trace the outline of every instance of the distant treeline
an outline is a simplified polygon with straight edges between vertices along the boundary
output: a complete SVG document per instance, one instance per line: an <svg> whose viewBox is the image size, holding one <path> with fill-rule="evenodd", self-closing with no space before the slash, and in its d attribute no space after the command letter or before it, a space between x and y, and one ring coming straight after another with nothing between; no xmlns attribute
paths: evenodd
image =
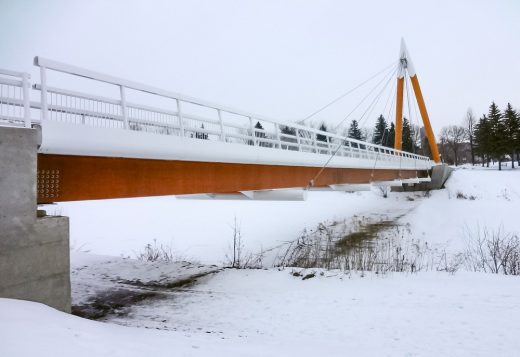
<svg viewBox="0 0 520 357"><path fill-rule="evenodd" d="M465 119L464 125L451 125L442 128L440 137L439 148L444 161L450 164L472 163L473 164L479 163L489 166L489 162L498 162L500 170L504 161L511 161L511 166L514 167L514 161L520 162L519 154L520 150L520 114L509 103L502 112L494 102L490 106L487 114L483 114L477 121L469 109Z"/></svg>
<svg viewBox="0 0 520 357"><path fill-rule="evenodd" d="M509 102L502 113L494 102L490 106L487 116L484 114L475 125L472 135L473 149L474 153L482 158L482 162L488 165L491 160L498 161L500 170L502 161L510 159L514 166L515 153L517 161L519 161L520 143L520 114L516 112Z"/></svg>

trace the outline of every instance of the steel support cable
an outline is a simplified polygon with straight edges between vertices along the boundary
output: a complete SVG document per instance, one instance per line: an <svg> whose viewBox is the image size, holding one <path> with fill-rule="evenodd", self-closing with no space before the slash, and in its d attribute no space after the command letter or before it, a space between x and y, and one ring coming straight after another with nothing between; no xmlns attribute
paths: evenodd
<svg viewBox="0 0 520 357"><path fill-rule="evenodd" d="M395 61L390 64L386 66L375 74L369 78L348 91L327 104L306 117L301 121L303 123L317 114L326 109L337 102L353 92L367 83L378 76L382 73L386 71L390 68L395 65Z"/></svg>
<svg viewBox="0 0 520 357"><path fill-rule="evenodd" d="M393 77L393 75L397 72L398 68L396 68L396 69L390 77L387 82L379 93L377 97L373 100L371 107L369 106L365 112L361 117L360 122L360 127L364 120L368 119L371 116L373 111L377 105L382 94L386 89L388 85L391 81ZM371 179L373 179L375 170L380 152L379 149L374 160L374 165L371 174ZM387 102L383 111L386 110L386 106L390 97L393 91L389 91L389 95L387 99ZM385 135L386 131L385 131L381 140L381 146ZM364 118L363 118L369 109L370 109L370 111L368 115ZM397 87L396 90L397 92Z"/></svg>
<svg viewBox="0 0 520 357"><path fill-rule="evenodd" d="M327 161L317 174L309 182L307 188L312 187L316 181L323 172L328 165L345 143L340 142L337 148L332 153ZM356 107L353 111L350 112L347 116L342 122L348 118L366 99L369 95L373 93L375 89L379 87L379 85L389 76L387 74L362 100ZM390 77L387 81L383 88L378 94L369 107L365 111L363 115L364 116L372 104L379 98L390 82L392 76L397 72L397 68L390 72ZM341 123L335 128L337 129L342 123Z"/></svg>
<svg viewBox="0 0 520 357"><path fill-rule="evenodd" d="M369 92L365 97L363 97L361 101L356 105L352 111L348 113L346 117L334 128L334 132L335 131L353 114L363 103L379 86L390 75L390 78L394 72L398 69L396 68L395 68L384 76Z"/></svg>
<svg viewBox="0 0 520 357"><path fill-rule="evenodd" d="M388 95L387 101L383 110L383 114L386 114L388 118L390 117L393 107L397 93L397 87L396 85L395 90L389 92L389 97ZM379 150L374 161L374 165L372 169L371 176L371 181L373 180L376 167L380 152ZM385 136L386 136L388 140L389 133L389 129L385 129L382 136L380 145L383 146ZM392 96L392 103L387 114L386 109L389 101ZM392 95L393 92L393 97Z"/></svg>
<svg viewBox="0 0 520 357"><path fill-rule="evenodd" d="M390 118L392 114L393 109L394 109L395 100L397 96L397 83L394 87L395 90L393 91L394 95L392 96L392 100L389 108L388 109L387 118ZM381 142L383 142L385 134L387 134L387 140L390 135L390 127L389 129L384 132L386 133L383 133L383 139L381 139ZM372 168L372 172L371 176L373 179L374 175L374 171L376 167L377 163L377 156L376 159L374 163L374 167Z"/></svg>
<svg viewBox="0 0 520 357"><path fill-rule="evenodd" d="M366 120L372 113L374 109L377 105L379 101L379 99L384 91L388 86L392 79L394 74L396 74L397 70L397 68L392 74L381 90L369 106L362 115L359 120L360 127L363 122L364 124L363 120ZM370 111L366 117L365 116L368 111L369 111L370 109Z"/></svg>
<svg viewBox="0 0 520 357"><path fill-rule="evenodd" d="M396 91L390 90L389 93L387 100L383 109L382 114L386 114L386 111L391 98L393 93L393 97L392 100L395 98L397 90L397 86L395 90ZM388 119L391 116L387 116ZM392 106L393 106L393 102L392 101Z"/></svg>
<svg viewBox="0 0 520 357"><path fill-rule="evenodd" d="M361 125L364 119L365 120L370 116L377 105L382 94L386 89L391 81L394 75L397 72L398 68L396 68L392 73L392 74L381 90L369 106L365 111L361 117L359 122L361 127ZM371 174L371 178L373 178L374 171L376 166L379 154L378 150L375 160L374 158L374 166ZM385 107L382 112L384 112L388 103L389 98L391 97L392 91L390 89L389 93ZM382 141L385 136L385 131L383 134ZM365 115L369 110L369 114L365 117ZM382 142L381 143L380 145L382 145Z"/></svg>
<svg viewBox="0 0 520 357"><path fill-rule="evenodd" d="M410 120L410 129L413 130L412 124L413 125L412 113L410 103L410 93L409 88L411 84L411 82L408 73L405 74L406 88L407 100L408 112ZM416 143L412 142L412 151L414 155L414 165L416 173L416 177L418 178L417 165L415 149L415 144Z"/></svg>

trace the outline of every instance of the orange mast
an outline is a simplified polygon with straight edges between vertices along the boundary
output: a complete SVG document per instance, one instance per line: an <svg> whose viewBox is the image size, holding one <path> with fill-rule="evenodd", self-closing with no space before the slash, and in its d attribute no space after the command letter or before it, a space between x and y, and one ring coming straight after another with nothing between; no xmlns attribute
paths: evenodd
<svg viewBox="0 0 520 357"><path fill-rule="evenodd" d="M398 72L396 116L395 149L401 150L402 146L402 120L404 79L406 71L408 72L419 108L425 129L431 151L433 160L437 163L441 162L439 153L434 134L419 83L416 72L405 44L404 39L402 39L400 53L400 67Z"/></svg>

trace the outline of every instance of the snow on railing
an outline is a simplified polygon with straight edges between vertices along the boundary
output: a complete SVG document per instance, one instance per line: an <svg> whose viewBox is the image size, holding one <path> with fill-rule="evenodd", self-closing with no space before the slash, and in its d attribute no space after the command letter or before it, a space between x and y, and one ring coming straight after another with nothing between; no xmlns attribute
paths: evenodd
<svg viewBox="0 0 520 357"><path fill-rule="evenodd" d="M30 82L29 84L30 75L26 73L12 71L8 70L0 69L0 124L5 125L10 125L30 127L31 125L30 110L30 99L29 94Z"/></svg>
<svg viewBox="0 0 520 357"><path fill-rule="evenodd" d="M117 128L205 140L215 140L230 143L237 143L265 148L295 151L325 155L361 159L373 161L375 167L377 162L386 162L397 167L406 168L429 169L432 165L429 158L354 139L291 122L283 122L176 93L39 57L35 57L34 64L40 68L41 84L36 84L32 87L40 92L40 103L30 103L27 92L29 78L27 74L2 71L0 73L22 78L19 80L8 80L0 78L0 83L23 89L21 98L6 99L2 92L0 99L4 103L24 108L23 121L27 127L30 123L28 105L40 109L41 121L50 120L106 128ZM61 74L65 74L68 80L64 86L70 87L71 80L85 78L92 82L110 87L113 97L109 97L107 88L93 90L87 85L88 90L77 91L48 85L47 74L49 70Z"/></svg>

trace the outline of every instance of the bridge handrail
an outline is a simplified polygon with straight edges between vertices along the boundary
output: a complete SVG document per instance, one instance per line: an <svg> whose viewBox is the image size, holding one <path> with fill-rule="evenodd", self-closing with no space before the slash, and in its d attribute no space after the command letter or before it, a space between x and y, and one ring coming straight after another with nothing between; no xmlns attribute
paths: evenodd
<svg viewBox="0 0 520 357"><path fill-rule="evenodd" d="M354 143L368 147L375 148L382 148L382 146L351 138L347 138L341 135L335 133L327 132L314 128L301 125L297 123L270 119L257 114L253 114L245 111L224 106L187 96L179 93L171 92L136 82L92 71L78 67L40 57L35 57L35 65L57 71L91 79L140 91L186 102L201 106L223 111L233 114L258 119L276 125L301 130L318 135L323 135L329 138L333 138L344 140L349 143ZM105 97L95 96L83 93L51 87L47 87L47 91L57 93L110 103L121 105L121 101ZM185 114L184 118L191 118L212 123L206 119ZM127 107L139 108L144 106L136 104L126 103ZM399 151L394 149L388 148L393 154L399 156ZM158 112L164 112L164 110L149 107L147 110L154 110ZM424 160L424 156L416 155L418 160ZM42 85L35 85L35 89L41 90ZM177 116L179 112L171 112L170 114ZM234 126L227 123L226 126Z"/></svg>
<svg viewBox="0 0 520 357"><path fill-rule="evenodd" d="M132 89L173 99L179 100L201 106L223 111L241 116L253 118L275 124L289 127L317 134L325 135L331 137L373 147L381 147L381 146L352 138L348 138L337 134L320 130L315 128L304 126L294 122L285 122L280 120L276 120L242 110L217 104L178 93L165 90L136 82L97 72L45 58L36 56L33 63L37 66L50 69L57 71L95 80ZM108 98L104 100L118 102ZM36 88L41 90L41 85ZM393 151L398 152L397 150L391 149Z"/></svg>
<svg viewBox="0 0 520 357"><path fill-rule="evenodd" d="M41 57L35 57L34 64L40 67L41 84L34 84L34 89L39 90L41 95L40 103L30 102L28 94L24 96L23 105L29 115L31 107L40 109L42 122L51 114L55 116L67 114L77 123L80 118L94 120L89 125L120 127L131 130L142 130L184 136L190 133L191 137L206 139L210 136L224 142L238 142L244 144L288 150L330 155L336 152L338 156L358 157L373 160L394 161L396 165L412 167L419 162L425 167L430 164L429 158L358 140L334 133L324 131L297 123L275 120L241 110L224 106L176 93L55 61ZM118 86L120 90L120 98L116 99L60 88L47 86L47 69ZM125 88L175 100L177 110L160 108L126 101ZM29 74L0 69L0 74L15 77L15 80L0 77L0 83L4 82L14 86L29 87ZM206 116L188 112L183 109L182 103L187 103L217 111L218 119L211 119ZM233 117L223 120L223 112L238 116L239 123L230 122ZM257 120L269 124L269 130L257 127L252 124ZM7 99L8 105L21 106L22 102L18 99ZM82 100L94 103L91 107L72 104ZM30 116L23 123L30 127ZM58 102L58 96L63 100L65 104Z"/></svg>
<svg viewBox="0 0 520 357"><path fill-rule="evenodd" d="M4 69L0 69L0 81L0 85L4 85L8 87L7 93L7 97L3 97L5 91L2 91L2 96L0 102L0 119L19 125L18 123L23 123L24 127L31 128L31 114L30 110L31 106L29 90L30 86L30 74L24 72L20 72ZM19 107L23 108L23 113L18 113L21 115L9 115L9 107ZM16 90L13 90L12 96L9 88L20 88L19 93L21 98L17 98L16 94ZM4 106L7 106L7 114L3 114ZM17 79L7 78L7 77L13 77Z"/></svg>

